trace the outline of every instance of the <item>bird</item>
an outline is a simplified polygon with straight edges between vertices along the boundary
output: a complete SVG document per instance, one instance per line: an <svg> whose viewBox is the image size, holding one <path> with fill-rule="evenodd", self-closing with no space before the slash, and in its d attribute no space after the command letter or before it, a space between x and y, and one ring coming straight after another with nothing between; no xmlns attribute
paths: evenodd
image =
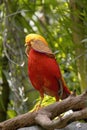
<svg viewBox="0 0 87 130"><path fill-rule="evenodd" d="M62 100L68 97L71 93L69 89L66 84L61 72L58 62L57 62L54 54L48 45L48 43L44 37L38 34L36 34L30 33L32 34L28 34L25 38L25 45L26 47L25 52L28 58L28 75L31 82L31 83L36 90L39 91L41 99L41 103L43 101L45 93L46 94L50 96L55 97L56 101L59 101L60 98Z"/></svg>

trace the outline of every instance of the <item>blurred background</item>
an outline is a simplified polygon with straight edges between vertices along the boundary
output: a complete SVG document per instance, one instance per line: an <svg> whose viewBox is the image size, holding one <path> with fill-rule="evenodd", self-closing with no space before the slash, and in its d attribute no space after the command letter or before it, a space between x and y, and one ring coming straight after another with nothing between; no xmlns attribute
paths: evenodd
<svg viewBox="0 0 87 130"><path fill-rule="evenodd" d="M28 77L27 66L27 58L25 54L25 48L24 44L26 35L32 33L36 33L42 35L47 41L49 45L53 52L55 52L56 59L60 66L63 75L70 90L72 91L76 89L77 94L83 93L87 87L87 0L0 0L0 121L3 121L9 118L12 118L20 114L30 111L39 99L39 94L32 86L30 82ZM54 98L46 96L45 104L55 102Z"/></svg>

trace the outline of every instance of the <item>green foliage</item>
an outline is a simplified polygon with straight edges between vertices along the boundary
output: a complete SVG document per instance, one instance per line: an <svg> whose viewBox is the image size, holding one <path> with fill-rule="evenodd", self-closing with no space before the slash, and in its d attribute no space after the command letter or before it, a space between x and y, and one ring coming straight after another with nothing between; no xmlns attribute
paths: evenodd
<svg viewBox="0 0 87 130"><path fill-rule="evenodd" d="M8 118L12 118L16 116L17 116L17 114L15 110L10 110L10 108L7 112L8 116Z"/></svg>
<svg viewBox="0 0 87 130"><path fill-rule="evenodd" d="M19 114L24 113L29 110L34 106L37 101L39 95L37 91L34 90L28 78L27 69L27 59L25 55L25 49L24 45L25 37L28 33L38 33L45 37L48 42L49 45L53 51L54 52L59 51L56 55L57 62L61 65L60 66L62 73L71 91L75 90L76 89L78 94L81 92L78 77L77 75L78 71L76 65L75 50L75 46L73 43L72 39L72 35L70 15L70 11L67 0L18 0L20 1L16 0L12 1L11 0L7 1L3 1L3 2L0 7L0 20L1 24L0 27L2 28L0 33L0 62L4 55L8 58L7 67L4 71L1 61L0 64L0 71L3 71L9 84L10 90L9 98L10 100L8 105L7 118L11 118ZM49 103L53 103L51 102L55 100L52 98L48 98L48 95L43 102L44 105L46 105ZM82 14L84 17L85 21L84 23L86 28L87 14L85 9ZM2 79L1 72L0 73L0 82Z"/></svg>

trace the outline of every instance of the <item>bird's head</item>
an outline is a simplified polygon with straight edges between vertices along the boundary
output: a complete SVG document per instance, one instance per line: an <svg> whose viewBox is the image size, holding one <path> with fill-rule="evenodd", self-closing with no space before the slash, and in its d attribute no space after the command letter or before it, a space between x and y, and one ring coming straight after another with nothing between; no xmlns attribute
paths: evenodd
<svg viewBox="0 0 87 130"><path fill-rule="evenodd" d="M41 36L41 35L38 34L29 34L25 37L25 46L27 46L25 52L28 57L30 49L33 47L34 49L35 47L37 48L38 47L38 45L40 46L39 44L42 42L45 46L48 46L48 44L47 41L45 40L46 39ZM38 42L38 41L41 41L41 42Z"/></svg>
<svg viewBox="0 0 87 130"><path fill-rule="evenodd" d="M31 46L31 44L34 44L32 42L37 40L41 40L44 44L48 45L48 44L45 39L45 37L44 39L41 35L37 34L28 34L25 38L25 47L26 45Z"/></svg>

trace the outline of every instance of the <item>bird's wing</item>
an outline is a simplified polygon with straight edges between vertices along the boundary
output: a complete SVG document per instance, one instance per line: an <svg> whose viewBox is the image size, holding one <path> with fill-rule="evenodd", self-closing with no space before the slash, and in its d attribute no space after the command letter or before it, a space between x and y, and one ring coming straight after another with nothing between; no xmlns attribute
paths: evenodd
<svg viewBox="0 0 87 130"><path fill-rule="evenodd" d="M31 45L32 48L36 51L42 53L44 53L49 56L54 58L55 57L51 50L48 46L49 45L47 45L40 40L31 41L33 42Z"/></svg>

